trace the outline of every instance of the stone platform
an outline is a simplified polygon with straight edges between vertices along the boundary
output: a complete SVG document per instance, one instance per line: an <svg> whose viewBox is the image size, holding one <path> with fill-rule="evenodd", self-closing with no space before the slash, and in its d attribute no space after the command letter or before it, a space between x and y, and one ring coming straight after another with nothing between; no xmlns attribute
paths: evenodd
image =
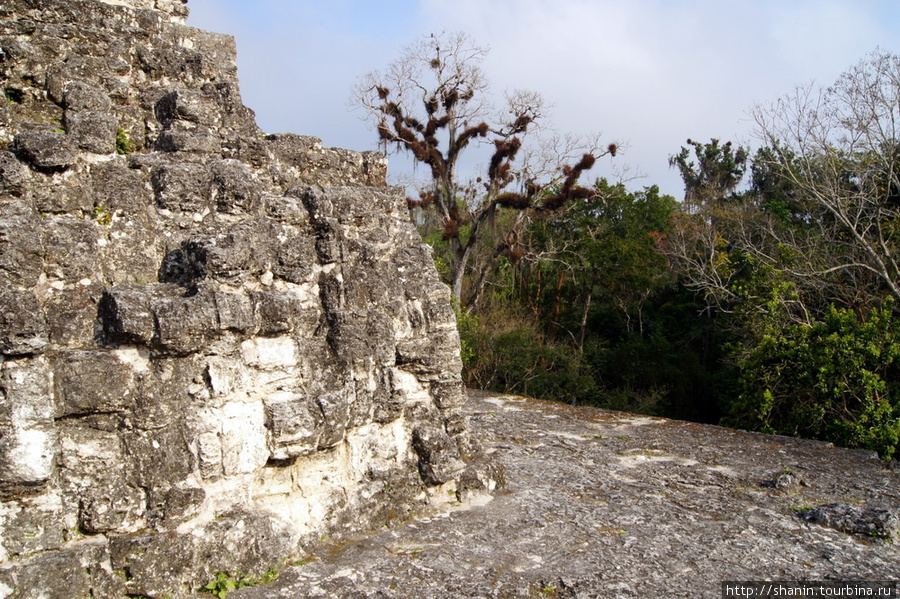
<svg viewBox="0 0 900 599"><path fill-rule="evenodd" d="M324 598L511 598L720 597L723 580L900 580L900 475L896 463L881 462L874 453L840 449L824 443L736 431L718 427L472 392L467 407L473 432L506 470L507 488L485 505L458 505L444 516L398 525L390 523L373 535L343 546L325 546L304 564L285 569L274 583L232 592L229 599ZM846 528L845 533L823 524Z"/></svg>

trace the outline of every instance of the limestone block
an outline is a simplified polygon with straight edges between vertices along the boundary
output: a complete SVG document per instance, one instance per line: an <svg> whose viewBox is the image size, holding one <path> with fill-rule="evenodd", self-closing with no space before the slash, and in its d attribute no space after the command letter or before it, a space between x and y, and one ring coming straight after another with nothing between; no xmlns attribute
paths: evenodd
<svg viewBox="0 0 900 599"><path fill-rule="evenodd" d="M900 539L900 510L881 507L862 507L838 502L823 505L804 511L801 515L808 521L832 528L851 534L856 534L885 539L890 541Z"/></svg>
<svg viewBox="0 0 900 599"><path fill-rule="evenodd" d="M241 345L241 351L244 361L249 365L257 368L278 370L291 368L298 365L299 359L296 341L291 336L283 336L279 337L260 337L246 340Z"/></svg>
<svg viewBox="0 0 900 599"><path fill-rule="evenodd" d="M249 279L257 278L271 268L275 253L274 245L278 230L270 220L261 219L242 221L218 235L212 236L195 236L181 243L181 247L168 253L160 270L161 280L187 286L194 286L208 277L217 281L239 284Z"/></svg>
<svg viewBox="0 0 900 599"><path fill-rule="evenodd" d="M347 437L351 467L352 471L358 472L373 480L387 480L401 468L406 466L407 456L411 441L409 432L403 422L395 422L384 426L371 424L352 430Z"/></svg>
<svg viewBox="0 0 900 599"><path fill-rule="evenodd" d="M207 432L199 435L197 439L197 445L198 465L201 476L206 479L222 476L224 472L221 440L217 432Z"/></svg>
<svg viewBox="0 0 900 599"><path fill-rule="evenodd" d="M5 218L0 218L0 281L7 285L14 286L31 287L37 283L43 268L43 250L41 242L41 231L35 218L30 216L13 216Z"/></svg>
<svg viewBox="0 0 900 599"><path fill-rule="evenodd" d="M144 515L147 501L143 491L127 483L125 472L126 464L122 442L117 433L99 430L75 423L62 428L60 435L61 452L60 457L61 472L64 488L70 498L77 498L79 525L82 530L92 533L111 532L130 533L146 526Z"/></svg>
<svg viewBox="0 0 900 599"><path fill-rule="evenodd" d="M0 441L0 482L6 494L13 496L28 494L40 489L52 475L52 463L56 448L56 428L45 422L37 423L23 422L14 415L10 424L5 423L1 425L5 432L4 436Z"/></svg>
<svg viewBox="0 0 900 599"><path fill-rule="evenodd" d="M423 478L427 483L435 485L444 483L459 475L465 467L459 456L457 445L443 429L432 424L425 423L416 426L413 432L412 446L419 458L419 469Z"/></svg>
<svg viewBox="0 0 900 599"><path fill-rule="evenodd" d="M127 345L132 344L149 345L155 336L155 322L151 304L154 293L159 292L156 286L134 286L110 287L104 291L98 306L98 319L102 328L102 335L105 343L113 345Z"/></svg>
<svg viewBox="0 0 900 599"><path fill-rule="evenodd" d="M101 545L83 545L40 554L0 571L0 594L5 588L14 589L18 592L13 596L17 599L23 599L97 597L122 597L126 591L124 581L114 575L109 565L110 558L107 548Z"/></svg>
<svg viewBox="0 0 900 599"><path fill-rule="evenodd" d="M166 93L156 104L155 108L156 116L163 125L167 127L171 125L173 121L181 120L213 127L219 120L219 107L211 97L199 90L191 89L178 89Z"/></svg>
<svg viewBox="0 0 900 599"><path fill-rule="evenodd" d="M84 286L79 284L71 288L59 289L51 288L44 302L48 333L50 342L62 346L75 346L86 347L94 344L94 335L93 326L97 316L97 289L92 286Z"/></svg>
<svg viewBox="0 0 900 599"><path fill-rule="evenodd" d="M54 60L50 61L46 70L45 87L49 100L60 106L64 106L66 99L66 90L76 82L89 86L100 91L102 83L101 79L102 73L113 69L121 70L116 61L102 56L92 56L79 53L73 53L63 60L57 61L58 56L54 56ZM59 45L66 44L61 39Z"/></svg>
<svg viewBox="0 0 900 599"><path fill-rule="evenodd" d="M175 355L183 355L198 351L218 332L218 321L215 300L212 293L201 292L191 295L176 296L172 295L154 298L153 311L157 325L157 335L154 346L163 352Z"/></svg>
<svg viewBox="0 0 900 599"><path fill-rule="evenodd" d="M210 187L212 179L211 174L204 166L195 164L173 164L159 166L153 170L151 180L158 208L191 212L201 212L210 207Z"/></svg>
<svg viewBox="0 0 900 599"><path fill-rule="evenodd" d="M148 195L140 176L137 171L115 161L110 161L92 165L90 169L93 206L103 209L110 215L120 211L123 216L130 220L136 220L143 222L147 213Z"/></svg>
<svg viewBox="0 0 900 599"><path fill-rule="evenodd" d="M397 345L396 364L402 368L417 375L423 380L436 380L448 372L453 373L460 373L462 366L458 351L459 343L458 331L447 329L429 332L428 337L414 337L399 341Z"/></svg>
<svg viewBox="0 0 900 599"><path fill-rule="evenodd" d="M317 304L309 305L302 301L303 297L293 292L271 291L253 292L252 297L256 310L258 325L258 334L267 336L302 330L315 330L321 318L321 311Z"/></svg>
<svg viewBox="0 0 900 599"><path fill-rule="evenodd" d="M144 431L152 431L184 423L189 410L187 403L192 400L205 401L208 396L208 387L204 382L204 364L201 356L189 356L181 358L168 355L163 356L151 348L139 347L120 347L115 351L121 361L129 361L136 372L136 380L139 384L135 396L134 411L127 415L129 426Z"/></svg>
<svg viewBox="0 0 900 599"><path fill-rule="evenodd" d="M0 492L6 495L32 494L42 488L52 475L57 451L57 433L53 418L53 409L49 367L44 358L7 361L0 364Z"/></svg>
<svg viewBox="0 0 900 599"><path fill-rule="evenodd" d="M83 219L70 216L59 216L48 220L41 232L44 257L44 271L48 277L72 283L88 279L96 273L97 241L93 223Z"/></svg>
<svg viewBox="0 0 900 599"><path fill-rule="evenodd" d="M277 261L273 268L273 272L276 276L296 284L301 284L312 280L316 272L317 259L315 239L310 236L300 235L289 238L277 247Z"/></svg>
<svg viewBox="0 0 900 599"><path fill-rule="evenodd" d="M433 283L423 285L423 300L422 304L423 314L429 327L434 330L439 329L443 329L456 328L456 317L451 306L450 299L450 290L448 286L438 281L431 282Z"/></svg>
<svg viewBox="0 0 900 599"><path fill-rule="evenodd" d="M309 213L305 207L300 197L294 197L290 195L281 196L265 195L263 199L266 215L280 222L291 225L304 226L310 222ZM289 189L288 194L293 193ZM299 193L295 188L294 192Z"/></svg>
<svg viewBox="0 0 900 599"><path fill-rule="evenodd" d="M280 133L266 136L266 139L275 157L289 167L301 168L305 168L307 164L309 153L316 150L321 149L321 139L311 136L306 136L289 133Z"/></svg>
<svg viewBox="0 0 900 599"><path fill-rule="evenodd" d="M349 310L334 310L325 312L329 326L327 337L329 344L335 354L343 363L350 364L369 361L372 357L371 342L366 331L367 316L364 312Z"/></svg>
<svg viewBox="0 0 900 599"><path fill-rule="evenodd" d="M315 143L310 143L304 157L298 160L292 156L301 152L285 152L285 140L277 140L283 161L286 153L289 158L285 162L295 167L292 171L296 176L295 180L299 183L329 186L384 186L387 167L387 160L378 152L361 153L337 148L322 148L320 139L312 138ZM277 136L282 137L284 133Z"/></svg>
<svg viewBox="0 0 900 599"><path fill-rule="evenodd" d="M382 152L374 151L367 151L362 153L363 161L363 171L365 174L365 179L364 184L368 186L382 187L387 185L387 180L388 162L387 158Z"/></svg>
<svg viewBox="0 0 900 599"><path fill-rule="evenodd" d="M314 221L314 228L316 239L315 245L318 257L319 263L325 265L334 263L342 260L345 254L343 246L344 242L344 234L336 219L325 217L316 217Z"/></svg>
<svg viewBox="0 0 900 599"><path fill-rule="evenodd" d="M397 364L405 369L418 374L427 374L437 372L442 365L439 362L440 356L435 355L435 344L432 339L425 337L417 337L403 340L397 344Z"/></svg>
<svg viewBox="0 0 900 599"><path fill-rule="evenodd" d="M268 394L263 400L266 418L265 423L270 435L269 440L272 458L279 460L284 460L314 453L319 447L320 432L318 423L311 410L318 411L318 407L311 408L308 396L287 391Z"/></svg>
<svg viewBox="0 0 900 599"><path fill-rule="evenodd" d="M379 311L371 311L367 316L365 327L365 334L369 342L369 355L377 364L394 364L395 354L396 343L394 331L394 321L389 315Z"/></svg>
<svg viewBox="0 0 900 599"><path fill-rule="evenodd" d="M262 168L272 163L272 158L264 141L257 137L255 133L239 133L223 136L222 144L222 157L240 160L253 168ZM254 119L249 117L245 125L255 127ZM265 196L270 194L262 191L261 196Z"/></svg>
<svg viewBox="0 0 900 599"><path fill-rule="evenodd" d="M92 215L92 202L89 181L79 173L70 170L56 173L32 173L32 191L31 195L35 210L45 215L49 213L55 214L68 213L73 216L80 217L87 215Z"/></svg>
<svg viewBox="0 0 900 599"><path fill-rule="evenodd" d="M202 507L207 494L202 488L192 487L168 489L161 497L155 515L160 520L162 525L166 527L173 527L196 516Z"/></svg>
<svg viewBox="0 0 900 599"><path fill-rule="evenodd" d="M425 385L417 376L398 367L394 367L388 369L389 386L391 395L401 399L402 403L406 405L428 404L431 400L428 390Z"/></svg>
<svg viewBox="0 0 900 599"><path fill-rule="evenodd" d="M376 374L375 387L368 394L369 400L372 404L372 417L375 423L383 424L395 421L403 414L405 398L398 392L392 389L391 380L392 376L389 369L383 369ZM417 386L421 387L416 380L412 377Z"/></svg>
<svg viewBox="0 0 900 599"><path fill-rule="evenodd" d="M115 287L105 290L99 302L98 317L104 343L111 345L152 345L154 349L167 354L182 355L196 351L218 332L218 319L215 298L212 292L191 293L180 287L168 284L150 284Z"/></svg>
<svg viewBox="0 0 900 599"><path fill-rule="evenodd" d="M248 212L258 204L260 197L259 185L255 180L249 168L240 161L230 159L215 162L210 165L213 178L212 191L212 196L218 211L232 214L240 214Z"/></svg>
<svg viewBox="0 0 900 599"><path fill-rule="evenodd" d="M404 290L397 284L398 278L395 273L386 262L378 260L371 263L364 261L350 265L345 264L343 268L343 308L350 310L367 311L371 306L376 305L381 309L390 307L394 298L402 297Z"/></svg>
<svg viewBox="0 0 900 599"><path fill-rule="evenodd" d="M111 107L111 101L108 95L104 90L100 88L81 81L70 81L64 85L63 105L66 109L77 112L84 111L91 111L108 112Z"/></svg>
<svg viewBox="0 0 900 599"><path fill-rule="evenodd" d="M62 498L58 490L49 490L42 494L0 504L0 562L11 556L21 556L59 548L64 544L64 514Z"/></svg>
<svg viewBox="0 0 900 599"><path fill-rule="evenodd" d="M425 244L420 243L415 245L399 249L392 258L392 262L398 273L405 282L410 282L424 272L433 272L432 281L437 281L438 279L430 247ZM418 293L410 293L411 296L416 296ZM413 292L414 288L410 288L408 292Z"/></svg>
<svg viewBox="0 0 900 599"><path fill-rule="evenodd" d="M161 152L191 152L201 154L212 154L219 153L222 148L222 141L209 130L178 127L177 123L173 128L162 132L156 141L155 149Z"/></svg>
<svg viewBox="0 0 900 599"><path fill-rule="evenodd" d="M222 357L212 357L207 360L205 375L213 397L224 397L239 393L247 389L249 381L248 376L241 362L232 358Z"/></svg>
<svg viewBox="0 0 900 599"><path fill-rule="evenodd" d="M257 319L254 307L254 303L249 295L244 293L236 293L221 291L216 291L214 296L220 329L243 334L253 334L257 329Z"/></svg>
<svg viewBox="0 0 900 599"><path fill-rule="evenodd" d="M203 54L197 50L180 47L173 47L151 48L142 46L137 49L138 66L153 79L172 78L177 80L185 77L194 78L201 77L206 67Z"/></svg>
<svg viewBox="0 0 900 599"><path fill-rule="evenodd" d="M41 307L33 293L8 289L0 289L0 354L13 355L23 355L41 353L48 343L48 329Z"/></svg>
<svg viewBox="0 0 900 599"><path fill-rule="evenodd" d="M110 154L116 151L118 120L108 113L90 110L76 112L68 110L65 115L64 124L68 134L80 149L96 154Z"/></svg>
<svg viewBox="0 0 900 599"><path fill-rule="evenodd" d="M186 6L186 0L153 0L152 4L150 0L127 0L136 5L140 5L145 3L167 14L171 20L176 23L181 23L189 16L189 7Z"/></svg>
<svg viewBox="0 0 900 599"><path fill-rule="evenodd" d="M17 159L13 153L7 150L0 150L0 195L6 194L17 195L21 195L25 187L25 183L28 175L27 170L21 162Z"/></svg>
<svg viewBox="0 0 900 599"><path fill-rule="evenodd" d="M112 569L128 571L133 580L126 583L128 595L163 596L170 594L173 588L197 587L189 583L199 579L209 582L214 579L218 571L238 571L254 576L262 576L274 564L279 564L285 555L290 555L297 541L296 535L287 525L266 514L237 509L219 515L216 519L189 535L179 535L171 532L118 537L110 541Z"/></svg>
<svg viewBox="0 0 900 599"><path fill-rule="evenodd" d="M203 85L201 89L203 93L213 99L218 106L218 115L221 119L222 127L236 133L236 138L240 140L249 154L265 161L271 164L271 156L267 150L262 134L255 121L255 112L244 105L240 93L240 86L235 79L220 78L220 81L212 81ZM234 50L232 36L219 36L218 39L210 38L211 44L216 47L216 52L223 51L229 52ZM233 54L229 61L229 68L234 66ZM256 166L252 160L247 160L251 166ZM221 67L227 66L224 62L217 66Z"/></svg>
<svg viewBox="0 0 900 599"><path fill-rule="evenodd" d="M319 441L319 448L325 448L332 447L344 440L350 418L350 406L353 399L348 391L342 392L320 392L315 397L315 403L318 407L322 415L321 434Z"/></svg>
<svg viewBox="0 0 900 599"><path fill-rule="evenodd" d="M49 131L33 130L20 133L15 137L14 148L19 157L36 169L43 170L50 170L65 169L73 165L77 161L78 153L72 138L62 133Z"/></svg>
<svg viewBox="0 0 900 599"><path fill-rule="evenodd" d="M121 434L128 466L125 474L127 483L135 488L147 488L156 495L181 484L193 471L193 458L188 445L189 440L183 427L179 422L151 430L127 430Z"/></svg>
<svg viewBox="0 0 900 599"><path fill-rule="evenodd" d="M153 283L159 280L159 268L164 252L163 242L152 227L148 226L140 215L135 219L121 212L117 212L118 217L107 228L109 237L99 239L98 263L99 271L92 278L92 282L115 286ZM101 208L100 213L110 214Z"/></svg>
<svg viewBox="0 0 900 599"><path fill-rule="evenodd" d="M170 593L197 565L191 539L188 535L179 535L172 531L154 534L149 532L141 535L117 536L112 538L109 547L113 572L127 572L131 580L125 581L127 596L163 596ZM215 572L207 576L207 580L212 580L215 576Z"/></svg>
<svg viewBox="0 0 900 599"><path fill-rule="evenodd" d="M107 350L73 350L56 353L51 360L53 371L56 402L56 418L99 413L124 412L132 408L135 401L135 372L130 364L122 362L115 353Z"/></svg>
<svg viewBox="0 0 900 599"><path fill-rule="evenodd" d="M465 403L466 399L465 389L461 379L453 378L449 380L435 380L430 383L431 394L433 397L436 405L443 410L452 410L460 407Z"/></svg>
<svg viewBox="0 0 900 599"><path fill-rule="evenodd" d="M250 402L227 402L222 411L221 439L223 472L226 476L232 475L252 473L265 465L270 455L267 443L265 422L266 418L263 403L259 401Z"/></svg>
<svg viewBox="0 0 900 599"><path fill-rule="evenodd" d="M183 243L180 248L169 251L165 256L159 271L159 280L164 283L171 283L184 288L197 287L207 276L206 263L207 253L200 248L197 240L190 240Z"/></svg>

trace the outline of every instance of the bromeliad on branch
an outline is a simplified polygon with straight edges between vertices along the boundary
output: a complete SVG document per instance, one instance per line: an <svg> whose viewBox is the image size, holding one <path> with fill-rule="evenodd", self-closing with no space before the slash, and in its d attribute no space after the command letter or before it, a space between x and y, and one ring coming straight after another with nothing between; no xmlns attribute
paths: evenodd
<svg viewBox="0 0 900 599"><path fill-rule="evenodd" d="M517 91L506 96L508 108L503 117L489 118L490 108L487 98L487 84L480 66L488 50L473 44L464 33L432 35L408 47L400 58L382 72L373 72L362 78L355 91L355 102L365 109L385 149L405 152L430 169L431 180L428 189L420 193L418 200L409 199L409 207L431 210L437 214L444 239L450 246L448 282L454 297L463 306L471 306L477 300L486 275L505 250L502 234L486 260L473 261L475 248L486 243L485 227L493 222L498 208L517 210L524 216L557 210L573 199L589 197L590 191L578 184L579 176L593 166L599 155L615 155L618 146L611 144L600 150L592 149L571 166L561 166L559 162L539 173L533 162L523 158L526 136L536 128L545 110L542 97L534 92ZM474 142L492 144L493 148L484 177L474 184L462 185L457 176L457 166L461 155ZM464 291L464 277L473 275L474 284Z"/></svg>

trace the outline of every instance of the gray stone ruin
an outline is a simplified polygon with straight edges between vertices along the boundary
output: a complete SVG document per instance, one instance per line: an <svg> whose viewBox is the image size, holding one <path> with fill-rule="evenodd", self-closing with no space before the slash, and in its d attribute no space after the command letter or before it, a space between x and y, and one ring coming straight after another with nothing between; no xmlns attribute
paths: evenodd
<svg viewBox="0 0 900 599"><path fill-rule="evenodd" d="M440 283L429 252L408 217L404 193L386 186L384 156L323 147L319 139L290 134L263 135L239 94L233 38L185 26L186 6L179 0L3 0L0 11L0 256L0 597L184 597L223 570L258 574L297 557L324 536L346 538L494 485L466 431L457 332L446 286Z"/></svg>

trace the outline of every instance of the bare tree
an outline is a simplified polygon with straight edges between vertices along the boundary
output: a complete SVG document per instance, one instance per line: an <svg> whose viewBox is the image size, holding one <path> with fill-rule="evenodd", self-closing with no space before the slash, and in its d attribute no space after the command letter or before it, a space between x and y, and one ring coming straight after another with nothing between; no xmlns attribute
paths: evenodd
<svg viewBox="0 0 900 599"><path fill-rule="evenodd" d="M900 57L876 50L846 72L831 87L821 88L811 84L799 87L791 94L768 106L759 106L753 111L760 137L771 151L767 154L768 166L789 182L803 199L821 212L814 224L828 243L828 251L800 255L817 257L815 262L808 261L807 276L823 276L841 272L850 277L874 277L895 297L900 299L900 266L898 262L900 210Z"/></svg>
<svg viewBox="0 0 900 599"><path fill-rule="evenodd" d="M598 154L615 154L616 147L613 143L600 152L586 153L573 165L559 168L560 162L555 163L555 176L544 178L546 161L521 159L516 167L513 161L524 156L523 139L544 115L545 106L540 94L520 90L506 94L506 111L491 118L492 107L488 101L486 78L480 66L488 50L474 44L464 33L430 35L410 46L386 70L366 74L355 87L355 103L364 108L386 150L406 151L419 163L430 168L431 186L421 192L419 199L409 199L410 206L435 210L443 229L443 236L450 244L450 282L452 296L465 306L475 304L496 259L508 250L512 236L494 236L501 241L480 256L469 294L463 298L463 282L473 265L476 252L499 209L504 207L519 211L522 215L557 209L573 198L585 196L591 192L576 183L582 172L592 167ZM460 157L475 141L493 146L485 173L472 184L462 184L457 177ZM525 216L515 222L521 226Z"/></svg>

